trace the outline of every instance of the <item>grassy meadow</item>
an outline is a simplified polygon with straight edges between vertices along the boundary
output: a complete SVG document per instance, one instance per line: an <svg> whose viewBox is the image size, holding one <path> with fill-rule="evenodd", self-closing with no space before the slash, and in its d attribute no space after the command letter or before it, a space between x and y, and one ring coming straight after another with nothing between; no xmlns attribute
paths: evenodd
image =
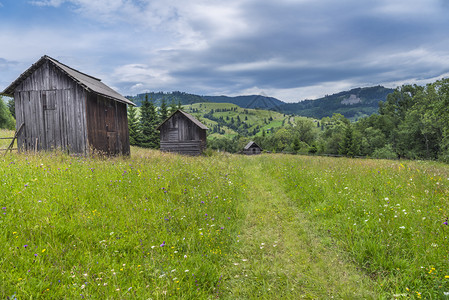
<svg viewBox="0 0 449 300"><path fill-rule="evenodd" d="M234 104L226 103L213 103L206 102L202 103L197 103L190 105L185 105L183 109L187 112L192 114L201 120L204 124L210 128L218 124L216 121L209 119L204 115L208 113L212 110L214 110L213 117L218 118L222 117L226 120L226 118L233 118L236 120L238 116L244 124L248 124L248 131L251 132L257 127L259 127L258 133L255 135L262 135L262 130L266 131L295 123L295 119L299 118L300 119L304 117L286 115L278 112L259 109L250 109L242 108ZM225 137L233 137L238 135L238 132L226 126L223 126L224 134ZM211 133L209 137L218 138L223 136L223 134L215 133ZM225 111L219 111L221 110L227 110ZM229 123L230 121L225 121Z"/></svg>
<svg viewBox="0 0 449 300"><path fill-rule="evenodd" d="M449 169L447 165L427 162L393 161L295 156L276 154L250 157L215 153L206 157L188 157L132 147L132 157L104 158L75 157L56 152L36 154L9 154L0 158L0 298L5 299L208 299L212 298L233 299L330 299L440 299L449 298L448 215Z"/></svg>

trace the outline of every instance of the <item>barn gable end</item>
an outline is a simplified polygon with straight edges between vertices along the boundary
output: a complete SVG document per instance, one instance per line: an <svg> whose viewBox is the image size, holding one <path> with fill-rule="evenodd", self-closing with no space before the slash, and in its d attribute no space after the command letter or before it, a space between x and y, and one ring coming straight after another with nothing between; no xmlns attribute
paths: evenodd
<svg viewBox="0 0 449 300"><path fill-rule="evenodd" d="M192 116L191 115L180 110L176 110L170 117L157 127L160 132L160 148L162 151L173 152L190 155L200 155L206 148L206 133L207 127Z"/></svg>

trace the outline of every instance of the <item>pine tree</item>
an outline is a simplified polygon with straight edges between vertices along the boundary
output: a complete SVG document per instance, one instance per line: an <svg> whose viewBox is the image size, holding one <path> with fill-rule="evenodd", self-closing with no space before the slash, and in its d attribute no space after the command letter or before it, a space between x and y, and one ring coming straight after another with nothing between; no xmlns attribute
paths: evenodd
<svg viewBox="0 0 449 300"><path fill-rule="evenodd" d="M139 120L137 116L137 110L135 106L129 105L128 108L128 121L129 135L130 145L134 145L135 146L139 144L140 137L139 136Z"/></svg>
<svg viewBox="0 0 449 300"><path fill-rule="evenodd" d="M339 153L346 156L353 157L358 154L357 145L354 139L354 131L351 125L352 124L347 123L345 128L344 130L344 134L343 139L340 145Z"/></svg>
<svg viewBox="0 0 449 300"><path fill-rule="evenodd" d="M160 121L161 123L167 119L168 115L168 108L164 97L163 99L162 97L161 104L159 112L160 116Z"/></svg>
<svg viewBox="0 0 449 300"><path fill-rule="evenodd" d="M142 103L141 109L140 124L140 133L139 146L147 148L159 148L159 135L156 129L158 124L158 120L157 116L156 109L153 102L148 100L148 95L145 95L145 99Z"/></svg>

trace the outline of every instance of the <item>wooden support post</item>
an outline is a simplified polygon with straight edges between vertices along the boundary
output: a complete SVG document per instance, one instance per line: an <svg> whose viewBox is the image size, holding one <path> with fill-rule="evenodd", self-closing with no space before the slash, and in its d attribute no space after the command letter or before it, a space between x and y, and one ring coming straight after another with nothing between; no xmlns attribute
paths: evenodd
<svg viewBox="0 0 449 300"><path fill-rule="evenodd" d="M8 147L5 153L5 157L8 152L8 151L12 151L12 148L14 144L16 138L17 138L24 126L24 123L22 123L18 130L15 133L14 138L13 136L12 141Z"/></svg>

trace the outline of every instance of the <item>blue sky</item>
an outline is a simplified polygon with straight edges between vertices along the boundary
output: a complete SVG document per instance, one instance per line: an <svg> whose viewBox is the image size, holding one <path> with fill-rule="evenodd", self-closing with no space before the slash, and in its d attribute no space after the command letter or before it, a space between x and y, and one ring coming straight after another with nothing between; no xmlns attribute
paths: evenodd
<svg viewBox="0 0 449 300"><path fill-rule="evenodd" d="M443 0L228 0L8 0L0 0L0 91L7 86L43 55L48 55L76 69L101 79L123 95L133 95L147 91L181 91L203 95L225 95L264 94L288 102L312 99L356 87L379 85L394 87L403 84L426 84L449 75L449 1Z"/></svg>

